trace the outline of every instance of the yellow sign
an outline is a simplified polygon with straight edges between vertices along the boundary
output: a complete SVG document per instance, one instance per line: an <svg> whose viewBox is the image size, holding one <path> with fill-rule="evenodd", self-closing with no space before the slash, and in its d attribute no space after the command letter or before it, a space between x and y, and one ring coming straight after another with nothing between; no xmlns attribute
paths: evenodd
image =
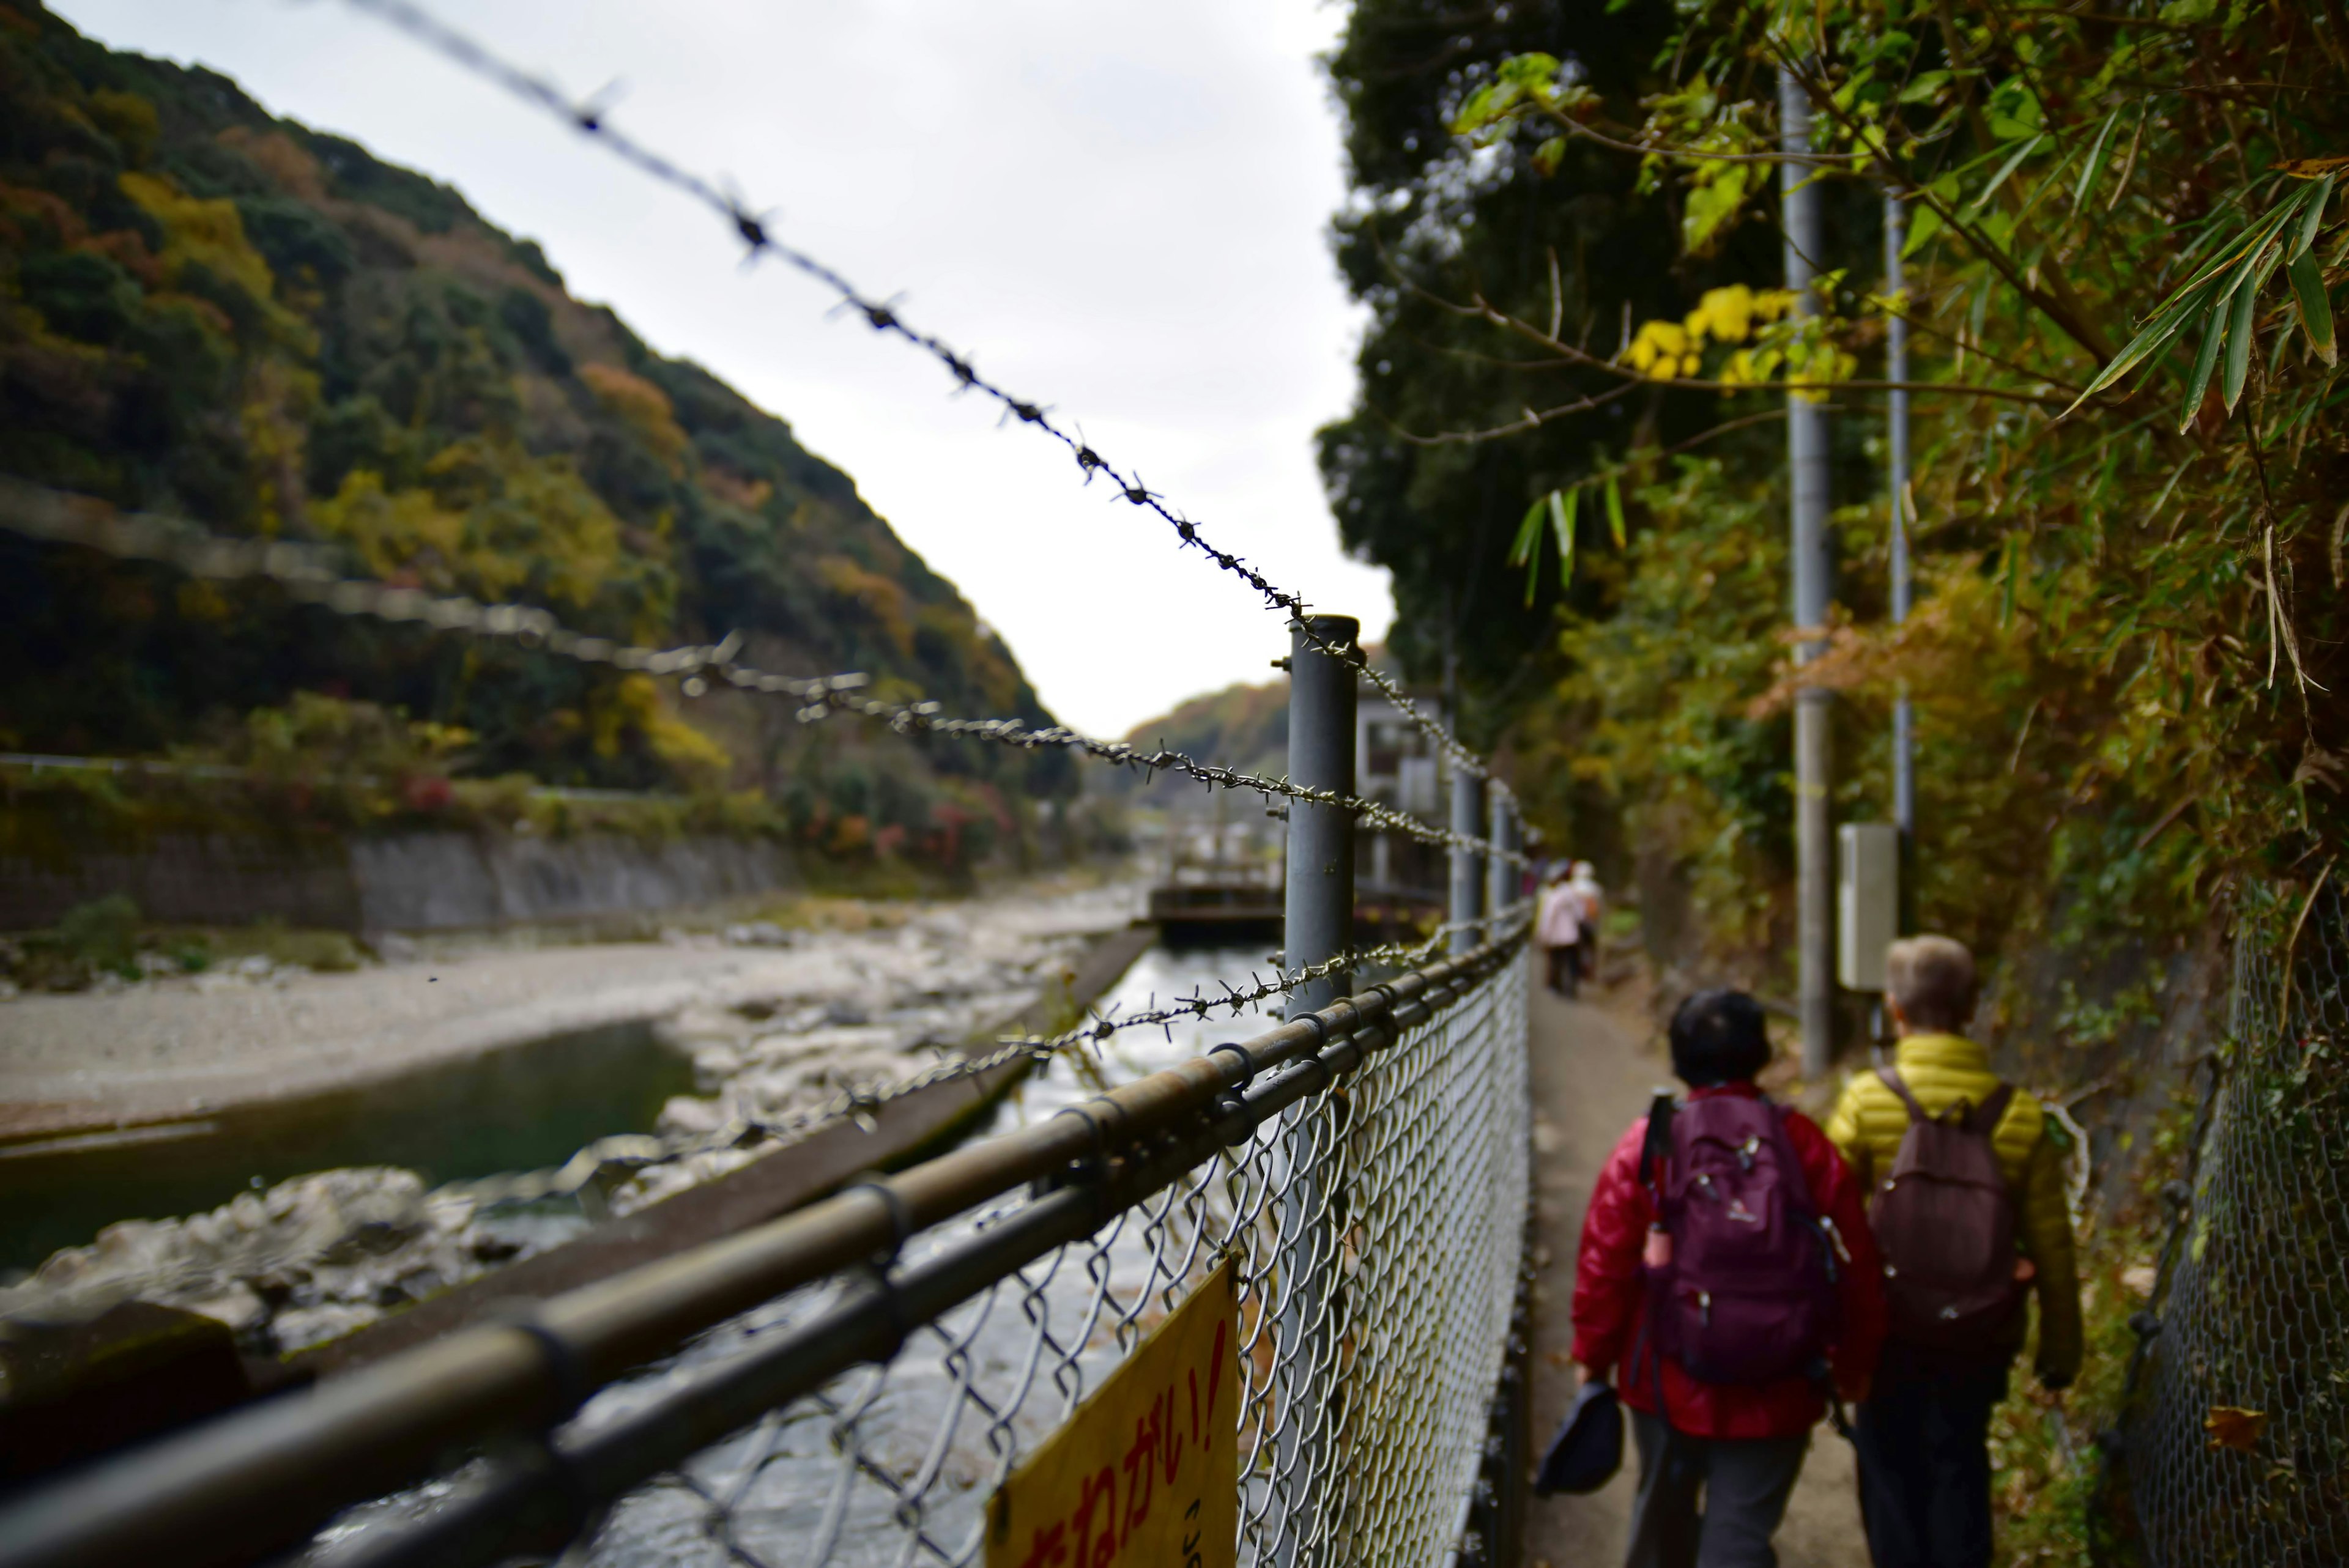
<svg viewBox="0 0 2349 1568"><path fill-rule="evenodd" d="M1059 1430L1012 1473L990 1503L986 1568L1228 1568L1235 1563L1237 1518L1238 1327L1234 1262L1226 1256L1169 1317L1158 1325Z"/></svg>

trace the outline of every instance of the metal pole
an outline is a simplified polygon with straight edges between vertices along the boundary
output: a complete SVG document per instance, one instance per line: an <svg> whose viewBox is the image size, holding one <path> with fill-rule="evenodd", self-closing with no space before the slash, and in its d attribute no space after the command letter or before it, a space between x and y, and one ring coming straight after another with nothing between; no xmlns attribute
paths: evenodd
<svg viewBox="0 0 2349 1568"><path fill-rule="evenodd" d="M1449 894L1447 921L1454 925L1446 951L1456 954L1471 950L1482 941L1476 923L1485 913L1479 903L1484 893L1483 856L1456 843L1449 849ZM1484 815L1484 782L1454 760L1451 769L1449 805L1451 830L1463 838L1473 839L1482 836Z"/></svg>
<svg viewBox="0 0 2349 1568"><path fill-rule="evenodd" d="M1316 1560L1328 1546L1323 1499L1331 1457L1329 1376L1337 1350L1329 1341L1330 1272L1335 1250L1328 1156L1334 1152L1339 1128L1327 1101L1299 1107L1286 1124L1280 1140L1283 1191L1273 1280L1278 1328L1274 1371L1275 1475L1274 1561L1285 1568ZM1291 628L1289 776L1299 786L1356 794L1356 664L1323 652L1319 643L1353 649L1361 628L1352 617L1319 616ZM1348 808L1290 800L1283 965L1291 971L1338 957L1352 945L1354 817ZM1341 974L1309 982L1289 995L1286 1016L1296 1019L1349 994L1348 977Z"/></svg>
<svg viewBox="0 0 2349 1568"><path fill-rule="evenodd" d="M1284 965L1291 971L1332 959L1351 946L1354 818L1349 810L1292 799L1289 804L1284 928ZM1356 667L1322 652L1300 627L1292 627L1288 777L1299 786L1356 794L1355 749ZM1347 975L1339 974L1308 983L1289 995L1285 1015L1292 1018L1319 1009L1348 994ZM1346 616L1315 616L1310 624L1313 635L1330 645L1354 646L1360 622Z"/></svg>
<svg viewBox="0 0 2349 1568"><path fill-rule="evenodd" d="M1488 918L1486 935L1488 940L1499 929L1491 920L1515 902L1516 868L1508 857L1516 847L1515 817L1512 799L1507 790L1496 781L1488 789L1488 827L1486 835L1496 851L1486 859L1485 913Z"/></svg>
<svg viewBox="0 0 2349 1568"><path fill-rule="evenodd" d="M1832 1057L1834 899L1829 789L1829 692L1805 686L1797 691L1795 719L1799 991L1805 1075L1816 1078L1826 1072ZM1787 410L1794 618L1799 629L1823 628L1827 617L1830 576L1825 528L1829 490L1826 421L1816 396L1789 393ZM1816 170L1809 166L1810 115L1806 95L1791 71L1780 68L1781 150L1804 160L1781 164L1785 280L1799 315L1814 315L1818 308L1811 280L1821 252ZM1805 665L1823 651L1824 644L1812 640L1796 647L1796 663Z"/></svg>
<svg viewBox="0 0 2349 1568"><path fill-rule="evenodd" d="M1887 379L1895 384L1889 396L1890 607L1893 624L1905 623L1912 603L1908 527L1913 522L1909 477L1909 395L1902 385L1908 380L1908 321L1898 313L1888 320ZM1893 816L1899 837L1899 930L1908 933L1915 931L1914 879L1916 819L1913 714L1905 685L1894 700L1892 738ZM1905 275L1902 253L1905 239L1905 204L1889 191L1884 200L1885 292L1905 311Z"/></svg>

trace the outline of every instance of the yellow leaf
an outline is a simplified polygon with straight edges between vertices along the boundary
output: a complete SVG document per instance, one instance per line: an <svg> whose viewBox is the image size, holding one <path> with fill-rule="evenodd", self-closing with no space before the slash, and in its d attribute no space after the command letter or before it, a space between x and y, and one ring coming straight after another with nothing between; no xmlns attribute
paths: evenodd
<svg viewBox="0 0 2349 1568"><path fill-rule="evenodd" d="M2254 1452L2270 1418L2266 1412L2229 1406L2213 1406L2204 1422L2206 1431L2210 1434L2208 1446L2212 1449L2227 1449L2244 1453Z"/></svg>
<svg viewBox="0 0 2349 1568"><path fill-rule="evenodd" d="M1689 331L1681 324L1661 320L1643 322L1624 356L1630 366L1654 379L1671 379L1674 375L1681 361L1691 353L1692 346Z"/></svg>
<svg viewBox="0 0 2349 1568"><path fill-rule="evenodd" d="M2310 180L2319 178L2327 173L2349 167L2349 153L2302 159L2281 160L2272 166L2274 170L2296 179Z"/></svg>

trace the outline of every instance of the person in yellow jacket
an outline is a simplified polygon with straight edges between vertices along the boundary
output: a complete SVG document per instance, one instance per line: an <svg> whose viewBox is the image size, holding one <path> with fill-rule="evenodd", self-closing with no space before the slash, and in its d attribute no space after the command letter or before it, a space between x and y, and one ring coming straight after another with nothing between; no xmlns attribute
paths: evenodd
<svg viewBox="0 0 2349 1568"><path fill-rule="evenodd" d="M2025 1340L2025 1315L2018 1298L2014 1310L1976 1345L1954 1346L1890 1339L1855 1424L1864 1519L1875 1568L1986 1568L1992 1555L1987 1430L1992 1408L2006 1394L2009 1367ZM2077 1376L2084 1352L2074 1240L2062 1181L2061 1155L2040 1102L2017 1088L1987 1132L2013 1207L2016 1281L2026 1281L2038 1304L2037 1374L2049 1389L2063 1389ZM2002 1088L1984 1048L1961 1035L1975 1008L1978 990L1974 960L1962 944L1930 934L1894 943L1888 954L1887 1001L1899 1038L1892 1069L1924 1115L1940 1119L1960 1103L1985 1111ZM1849 1078L1826 1129L1866 1191L1884 1195L1912 1117L1899 1092L1872 1070Z"/></svg>

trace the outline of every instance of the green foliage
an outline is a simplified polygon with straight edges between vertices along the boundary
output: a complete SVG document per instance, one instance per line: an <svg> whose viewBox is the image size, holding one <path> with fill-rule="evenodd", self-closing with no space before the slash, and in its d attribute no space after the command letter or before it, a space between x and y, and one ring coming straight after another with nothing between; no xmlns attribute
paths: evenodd
<svg viewBox="0 0 2349 1568"><path fill-rule="evenodd" d="M698 368L656 356L608 311L573 300L536 245L499 233L446 186L379 162L358 145L274 119L218 75L106 50L22 0L0 32L0 470L118 503L188 515L223 533L300 536L344 544L357 571L429 588L545 604L585 631L667 645L742 634L751 660L794 673L864 669L883 689L936 698L948 710L1050 721L999 639L790 428ZM506 648L465 645L419 628L334 622L264 589L220 589L0 537L0 746L64 752L155 752L311 692L352 698L471 732L466 767L484 779L523 772L552 783L705 793L781 787L809 753L839 752L946 800L981 787L1024 796L1071 793L1071 760L960 742L822 738L734 694L686 705L669 691Z"/></svg>
<svg viewBox="0 0 2349 1568"><path fill-rule="evenodd" d="M68 958L90 968L132 974L141 913L133 898L119 893L76 905L59 919L55 934L57 947Z"/></svg>
<svg viewBox="0 0 2349 1568"><path fill-rule="evenodd" d="M2231 881L2339 846L2349 772L2349 622L2337 499L2349 480L2332 306L2349 239L2334 194L2349 47L2333 7L2171 7L2156 26L2112 15L1869 0L1522 7L1438 23L1404 0L1361 0L1332 67L1348 116L1354 194L1338 225L1349 278L1371 309L1359 412L1323 435L1323 469L1349 541L1397 573L1397 648L1425 669L1458 647L1475 722L1508 736L1544 827L1626 862L1661 863L1693 890L1717 954L1769 968L1785 962L1785 715L1793 687L1778 549L1785 524L1779 377L1837 383L1830 425L1841 558L1829 651L1802 679L1836 689L1838 814L1886 814L1888 707L1905 691L1920 710L1920 918L2011 957L2047 949L2079 982L2008 995L2017 1032L2064 1038L2139 1029L2140 966L2205 920ZM1706 299L1775 284L1776 72L1796 60L1810 100L1827 244L1816 308L1735 344L1697 327ZM1875 393L1888 318L1909 317L1914 399L1916 614L1897 633L1886 624L1887 510ZM1581 550L1564 583L1538 561L1546 519L1616 483L1628 549ZM1905 195L1909 279L1898 298L1878 288L1884 186ZM1492 577L1535 567L1529 610L1490 603ZM2273 89L2213 88L2209 71Z"/></svg>

